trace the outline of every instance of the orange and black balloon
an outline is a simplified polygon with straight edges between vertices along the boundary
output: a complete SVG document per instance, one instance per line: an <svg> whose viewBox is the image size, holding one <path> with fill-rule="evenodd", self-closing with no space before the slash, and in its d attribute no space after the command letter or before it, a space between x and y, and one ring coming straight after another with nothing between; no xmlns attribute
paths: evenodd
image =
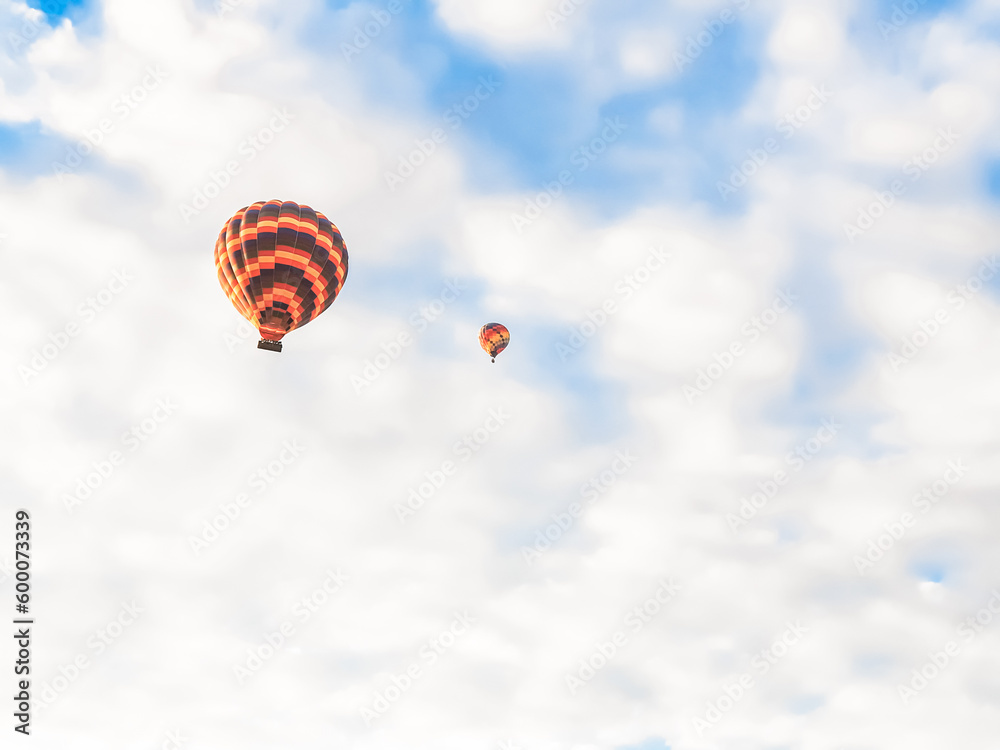
<svg viewBox="0 0 1000 750"><path fill-rule="evenodd" d="M508 330L504 325L497 323L488 323L481 328L479 335L479 340L482 347L491 357L491 361L495 362L495 357L507 347L510 339L510 334Z"/></svg>
<svg viewBox="0 0 1000 750"><path fill-rule="evenodd" d="M234 307L259 330L261 338L257 348L280 352L282 347L280 340L287 333L308 323L329 307L342 289L348 270L348 253L340 232L324 215L307 206L294 203L273 200L266 202L258 202L237 212L221 231L215 246L215 260L219 281Z"/></svg>

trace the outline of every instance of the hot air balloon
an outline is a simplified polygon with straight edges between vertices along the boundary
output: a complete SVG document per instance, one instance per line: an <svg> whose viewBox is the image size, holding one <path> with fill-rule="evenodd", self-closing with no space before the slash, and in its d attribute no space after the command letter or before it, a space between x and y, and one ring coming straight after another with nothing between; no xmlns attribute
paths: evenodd
<svg viewBox="0 0 1000 750"><path fill-rule="evenodd" d="M504 325L497 323L488 323L481 328L479 335L479 340L482 347L491 357L491 361L495 363L495 357L508 346L510 338L510 334L508 330Z"/></svg>
<svg viewBox="0 0 1000 750"><path fill-rule="evenodd" d="M272 200L255 203L238 211L221 231L215 246L215 263L220 283L236 310L257 328L261 337L258 348L278 352L282 350L281 338L287 333L308 323L329 307L343 287L348 271L348 253L340 232L324 215L307 206L285 201Z"/></svg>

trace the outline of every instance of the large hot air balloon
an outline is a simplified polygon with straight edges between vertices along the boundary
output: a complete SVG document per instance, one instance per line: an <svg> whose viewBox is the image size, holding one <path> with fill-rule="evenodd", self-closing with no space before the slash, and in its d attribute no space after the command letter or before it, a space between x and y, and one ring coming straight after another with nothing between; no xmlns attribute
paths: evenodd
<svg viewBox="0 0 1000 750"><path fill-rule="evenodd" d="M479 340L482 347L491 357L491 361L495 363L495 357L506 348L510 339L510 334L507 328L501 324L497 323L488 323L481 328L479 335Z"/></svg>
<svg viewBox="0 0 1000 750"><path fill-rule="evenodd" d="M221 231L215 246L215 260L219 281L234 307L259 330L261 338L257 348L280 352L282 348L281 339L285 334L308 323L329 307L343 287L348 271L348 253L340 232L324 215L307 206L294 203L273 200L266 202L258 202L237 212Z"/></svg>

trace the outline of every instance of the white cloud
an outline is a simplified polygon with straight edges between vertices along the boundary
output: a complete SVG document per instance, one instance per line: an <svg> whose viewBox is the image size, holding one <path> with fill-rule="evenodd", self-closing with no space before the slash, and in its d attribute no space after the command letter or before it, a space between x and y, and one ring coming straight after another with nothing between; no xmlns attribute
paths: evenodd
<svg viewBox="0 0 1000 750"><path fill-rule="evenodd" d="M623 39L620 49L621 66L624 72L641 79L656 78L675 71L674 53L678 45L675 39L671 38L669 29L660 29L653 31L636 31Z"/></svg>
<svg viewBox="0 0 1000 750"><path fill-rule="evenodd" d="M535 48L546 48L558 43L562 38L557 29L587 1L567 0L564 4L571 10L566 14L560 8L560 4L551 0L513 0L501 4L484 0L437 0L436 5L438 14L451 31L463 36L472 36L496 49L514 51ZM559 18L554 23L551 18Z"/></svg>
<svg viewBox="0 0 1000 750"><path fill-rule="evenodd" d="M844 12L838 13L834 3L812 3L805 6L798 4L789 4L781 17L777 19L768 43L768 51L775 60L784 64L814 64L831 65L841 60L844 54Z"/></svg>

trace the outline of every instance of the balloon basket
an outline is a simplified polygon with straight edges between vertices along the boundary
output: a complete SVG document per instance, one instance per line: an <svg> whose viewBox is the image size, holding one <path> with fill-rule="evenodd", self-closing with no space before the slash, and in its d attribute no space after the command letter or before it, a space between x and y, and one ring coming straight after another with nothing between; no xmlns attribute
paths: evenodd
<svg viewBox="0 0 1000 750"><path fill-rule="evenodd" d="M282 343L279 341L272 341L261 339L256 348L271 351L278 352L282 352Z"/></svg>

